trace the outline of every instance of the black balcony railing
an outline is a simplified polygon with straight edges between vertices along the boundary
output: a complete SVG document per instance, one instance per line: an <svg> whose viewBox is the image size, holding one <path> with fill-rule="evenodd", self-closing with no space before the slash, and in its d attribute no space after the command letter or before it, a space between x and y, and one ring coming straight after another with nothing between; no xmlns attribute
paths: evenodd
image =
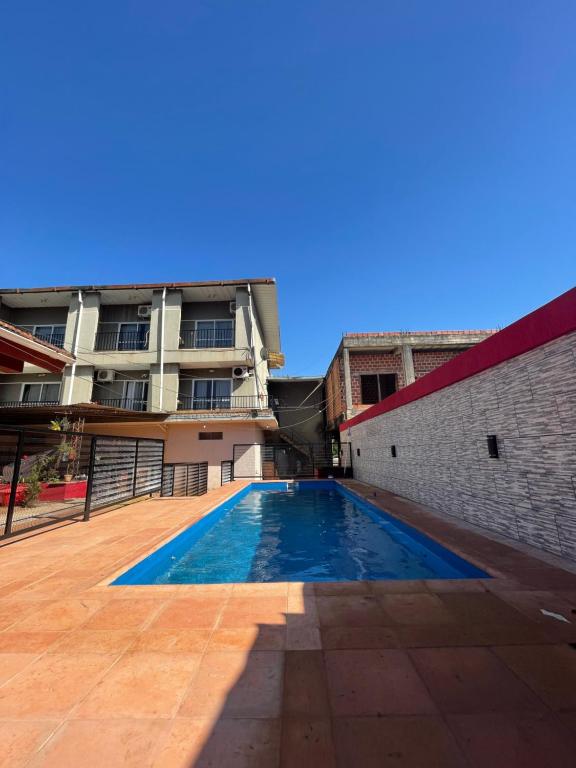
<svg viewBox="0 0 576 768"><path fill-rule="evenodd" d="M185 396L179 395L178 404L178 410L259 410L269 408L269 399L266 395L261 397L255 396L236 396L203 398L201 397Z"/></svg>
<svg viewBox="0 0 576 768"><path fill-rule="evenodd" d="M100 331L96 333L95 346L95 351L129 351L148 350L149 336L148 331L144 333L136 331L131 332L113 331Z"/></svg>
<svg viewBox="0 0 576 768"><path fill-rule="evenodd" d="M58 400L57 401L41 400L30 400L26 401L8 401L0 402L0 408L11 407L23 407L46 406L55 406L60 404Z"/></svg>
<svg viewBox="0 0 576 768"><path fill-rule="evenodd" d="M38 339L42 341L47 342L57 347L62 348L64 347L64 339L65 337L63 332L43 333L39 332L35 334Z"/></svg>
<svg viewBox="0 0 576 768"><path fill-rule="evenodd" d="M125 409L135 411L146 411L148 401L144 399L139 399L124 397L119 398L101 398L97 400L97 403L101 405L106 406Z"/></svg>
<svg viewBox="0 0 576 768"><path fill-rule="evenodd" d="M186 349L215 348L234 348L234 328L226 328L224 329L205 329L207 330L183 329L180 330L180 349Z"/></svg>

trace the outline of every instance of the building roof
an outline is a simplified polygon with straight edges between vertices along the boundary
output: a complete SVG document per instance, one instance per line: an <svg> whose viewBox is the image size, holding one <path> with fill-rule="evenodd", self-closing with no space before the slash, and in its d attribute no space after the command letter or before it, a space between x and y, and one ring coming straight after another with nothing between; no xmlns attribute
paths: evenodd
<svg viewBox="0 0 576 768"><path fill-rule="evenodd" d="M139 422L162 421L166 420L167 414L158 412L138 411L99 405L94 403L81 403L70 405L39 405L16 407L0 407L0 425L38 425L42 423L48 423L55 418L68 417L72 420L82 418L89 423L124 422Z"/></svg>
<svg viewBox="0 0 576 768"><path fill-rule="evenodd" d="M274 353L281 350L276 283L274 278L244 278L232 280L181 282L145 283L61 286L26 288L0 288L2 303L11 308L28 308L38 306L40 301L42 307L59 307L68 306L73 295L81 292L109 292L105 304L142 304L151 302L153 291L164 289L182 291L183 300L187 302L199 301L230 301L235 299L235 288L250 285L257 315L262 326L264 346Z"/></svg>
<svg viewBox="0 0 576 768"><path fill-rule="evenodd" d="M24 362L30 363L53 373L60 373L65 366L72 363L74 358L71 354L49 343L39 339L28 332L4 321L0 320L0 373L22 373Z"/></svg>

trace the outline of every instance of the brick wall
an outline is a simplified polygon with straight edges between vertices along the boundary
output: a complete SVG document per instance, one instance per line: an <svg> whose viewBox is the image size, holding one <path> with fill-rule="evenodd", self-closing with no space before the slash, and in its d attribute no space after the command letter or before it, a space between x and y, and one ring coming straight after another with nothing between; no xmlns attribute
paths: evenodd
<svg viewBox="0 0 576 768"><path fill-rule="evenodd" d="M461 353L462 349L456 350L440 349L438 350L413 350L413 357L415 377L419 378L423 376L452 359L457 355Z"/></svg>
<svg viewBox="0 0 576 768"><path fill-rule="evenodd" d="M355 425L341 434L352 441L356 478L425 504L432 508L551 552L576 560L576 333L571 333L431 394ZM488 434L498 435L500 459L489 459L486 440ZM397 459L391 456L390 445L397 445Z"/></svg>
<svg viewBox="0 0 576 768"><path fill-rule="evenodd" d="M396 373L398 389L405 385L401 353L391 352L351 352L349 356L352 387L352 402L354 407L362 405L361 390L361 375L383 373Z"/></svg>
<svg viewBox="0 0 576 768"><path fill-rule="evenodd" d="M345 401L344 385L343 362L341 357L336 357L333 361L327 374L325 383L326 399L326 414L327 424L329 428L334 428L338 418L344 413L346 408Z"/></svg>

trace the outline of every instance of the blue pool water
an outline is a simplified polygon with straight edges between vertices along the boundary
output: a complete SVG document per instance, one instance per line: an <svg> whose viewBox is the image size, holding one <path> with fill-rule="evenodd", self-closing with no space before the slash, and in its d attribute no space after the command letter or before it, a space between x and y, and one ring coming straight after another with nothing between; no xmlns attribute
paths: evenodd
<svg viewBox="0 0 576 768"><path fill-rule="evenodd" d="M478 578L487 574L408 526L393 518L332 481L309 481L297 483L252 484L119 577L113 584L161 584L300 581L340 581L386 579Z"/></svg>

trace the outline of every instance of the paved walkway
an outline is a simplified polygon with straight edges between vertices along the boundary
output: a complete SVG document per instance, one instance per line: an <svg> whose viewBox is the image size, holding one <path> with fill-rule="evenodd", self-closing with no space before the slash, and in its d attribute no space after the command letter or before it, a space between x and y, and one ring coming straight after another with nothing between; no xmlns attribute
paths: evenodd
<svg viewBox="0 0 576 768"><path fill-rule="evenodd" d="M575 768L576 762L576 576L431 515L416 505L351 481L353 488L496 575L492 580L364 583L109 587L106 581L244 485L240 481L196 499L143 501L99 516L87 524L75 523L0 546L0 767L29 766L211 768L450 768L458 766ZM542 614L541 608L565 617L567 622Z"/></svg>

